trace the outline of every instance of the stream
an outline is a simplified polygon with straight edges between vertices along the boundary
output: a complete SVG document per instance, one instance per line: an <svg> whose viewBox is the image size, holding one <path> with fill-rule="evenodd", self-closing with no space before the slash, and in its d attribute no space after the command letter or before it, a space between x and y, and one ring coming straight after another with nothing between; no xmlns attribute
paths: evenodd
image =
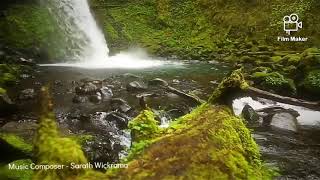
<svg viewBox="0 0 320 180"><path fill-rule="evenodd" d="M23 79L18 86L11 90L9 96L16 100L20 110L5 120L1 120L1 131L18 134L31 142L33 136L36 129L36 123L40 110L39 93L41 86L49 84L53 98L59 128L63 135L70 136L91 135L95 138L85 140L83 147L85 153L90 161L111 162L117 162L126 155L126 149L130 147L130 133L126 130L128 122L140 112L139 97L144 96L147 104L156 112L160 125L165 128L172 120L190 112L196 105L182 97L164 90L160 85L166 83L183 92L196 95L203 99L207 99L221 80L231 69L227 66L216 62L204 63L197 61L180 62L166 61L160 65L140 68L91 68L83 66L37 66L32 74L25 74ZM278 128L254 128L253 135L260 147L264 161L273 166L279 167L281 174L280 179L320 179L320 134L313 129L319 127L320 113L300 107L293 107L289 105L279 104L288 108L296 109L301 115L298 119L299 131L291 131L285 128L286 119ZM257 109L273 106L278 103L254 97L240 97L234 100L233 108L236 115L240 115L244 106L248 104Z"/></svg>

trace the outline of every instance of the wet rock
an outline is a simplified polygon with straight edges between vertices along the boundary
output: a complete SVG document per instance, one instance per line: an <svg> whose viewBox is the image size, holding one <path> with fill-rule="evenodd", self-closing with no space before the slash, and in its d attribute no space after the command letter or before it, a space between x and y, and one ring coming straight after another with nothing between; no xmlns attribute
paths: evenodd
<svg viewBox="0 0 320 180"><path fill-rule="evenodd" d="M34 99L36 95L35 90L33 89L27 89L23 90L20 92L19 99L22 100L27 100Z"/></svg>
<svg viewBox="0 0 320 180"><path fill-rule="evenodd" d="M55 80L54 83L56 86L62 86L63 85L62 81L58 80Z"/></svg>
<svg viewBox="0 0 320 180"><path fill-rule="evenodd" d="M26 121L19 122L15 121L12 121L7 123L3 126L2 126L0 130L5 133L11 134L15 134L21 137L27 141L31 143L38 126L36 122L30 121L32 122Z"/></svg>
<svg viewBox="0 0 320 180"><path fill-rule="evenodd" d="M127 91L131 92L142 91L147 89L148 88L141 83L137 81L132 81L134 82L130 82L129 85L128 83L126 87Z"/></svg>
<svg viewBox="0 0 320 180"><path fill-rule="evenodd" d="M93 82L90 82L86 83L81 86L79 86L75 88L76 94L81 95L95 95L97 91L98 93L99 89L95 84L91 83Z"/></svg>
<svg viewBox="0 0 320 180"><path fill-rule="evenodd" d="M177 79L173 79L172 82L174 84L179 84L181 82Z"/></svg>
<svg viewBox="0 0 320 180"><path fill-rule="evenodd" d="M110 100L108 99L112 98L113 94L112 90L110 88L106 87L102 87L100 90L101 95L102 93L103 100Z"/></svg>
<svg viewBox="0 0 320 180"><path fill-rule="evenodd" d="M169 85L168 82L167 82L164 80L159 78L155 78L155 79L149 81L148 84L152 86L168 86Z"/></svg>
<svg viewBox="0 0 320 180"><path fill-rule="evenodd" d="M79 95L77 95L72 99L73 103L83 103L88 101L88 97Z"/></svg>
<svg viewBox="0 0 320 180"><path fill-rule="evenodd" d="M94 95L92 95L89 97L89 101L93 103L97 103L101 102L102 98L102 96L100 92L98 92Z"/></svg>
<svg viewBox="0 0 320 180"><path fill-rule="evenodd" d="M80 120L76 126L77 126L81 129L91 132L99 133L100 134L104 134L110 132L117 132L117 127L115 123L106 120L107 113L105 112L97 112L93 114L82 114L80 118Z"/></svg>
<svg viewBox="0 0 320 180"><path fill-rule="evenodd" d="M167 113L170 117L171 119L175 119L184 115L186 114L181 110L179 109L172 109L167 112Z"/></svg>
<svg viewBox="0 0 320 180"><path fill-rule="evenodd" d="M110 104L113 111L116 111L117 110L121 112L125 113L129 112L132 108L130 107L126 101L120 98L113 98L112 100L111 98Z"/></svg>
<svg viewBox="0 0 320 180"><path fill-rule="evenodd" d="M36 65L36 64L33 59L31 59L19 58L18 64L19 63L26 65Z"/></svg>
<svg viewBox="0 0 320 180"><path fill-rule="evenodd" d="M127 129L129 118L125 115L120 113L114 112L110 112L112 113L107 114L106 119L107 121L111 121L115 122L117 126L120 130Z"/></svg>
<svg viewBox="0 0 320 180"><path fill-rule="evenodd" d="M255 125L258 124L259 120L259 115L257 113L250 105L246 104L242 110L242 115L245 120L251 125Z"/></svg>
<svg viewBox="0 0 320 180"><path fill-rule="evenodd" d="M90 162L103 162L108 163L117 162L119 159L119 152L123 149L117 141L108 137L100 135L96 135L91 140L87 140L83 145L83 149L86 156Z"/></svg>
<svg viewBox="0 0 320 180"><path fill-rule="evenodd" d="M267 125L273 129L278 130L280 129L281 130L297 132L298 130L297 125L297 121L296 116L288 112L278 112L280 113L270 114L264 118L264 125ZM269 124L269 125L267 124L268 122Z"/></svg>
<svg viewBox="0 0 320 180"><path fill-rule="evenodd" d="M30 77L32 77L28 74L22 74L19 76L23 79L26 79Z"/></svg>

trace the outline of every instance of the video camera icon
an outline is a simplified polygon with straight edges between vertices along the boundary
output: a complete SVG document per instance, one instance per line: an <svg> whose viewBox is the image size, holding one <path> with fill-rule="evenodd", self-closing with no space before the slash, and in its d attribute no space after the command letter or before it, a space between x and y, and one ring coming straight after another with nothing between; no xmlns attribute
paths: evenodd
<svg viewBox="0 0 320 180"><path fill-rule="evenodd" d="M284 26L284 32L285 30L288 35L292 34L290 33L292 32L296 32L300 29L302 28L302 21L299 22L299 16L296 14L292 14L289 16L284 16L283 20Z"/></svg>

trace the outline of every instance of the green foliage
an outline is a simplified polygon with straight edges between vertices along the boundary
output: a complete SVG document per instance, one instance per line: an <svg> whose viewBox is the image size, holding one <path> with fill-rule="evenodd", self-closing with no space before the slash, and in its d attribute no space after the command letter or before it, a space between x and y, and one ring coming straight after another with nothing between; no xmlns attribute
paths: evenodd
<svg viewBox="0 0 320 180"><path fill-rule="evenodd" d="M29 154L30 152L31 154L32 148L33 150L32 145L31 145L27 143L21 138L13 134L6 134L2 133L1 135L0 133L0 138L7 142L9 144L17 149L18 149L24 152Z"/></svg>
<svg viewBox="0 0 320 180"><path fill-rule="evenodd" d="M308 91L319 95L320 93L320 70L316 70L309 72L309 73L305 79L304 82L304 86Z"/></svg>
<svg viewBox="0 0 320 180"><path fill-rule="evenodd" d="M128 155L125 159L125 162L129 162L130 161L135 159L133 158L136 158L143 153L146 148L151 144L152 144L153 141L151 140L144 140L137 142L133 142Z"/></svg>
<svg viewBox="0 0 320 180"><path fill-rule="evenodd" d="M277 92L288 95L289 92L292 95L296 94L296 88L294 83L293 80L285 78L284 76L277 72L273 72L269 73L265 72L256 72L252 74L252 77L255 82L255 85L264 89L272 91Z"/></svg>
<svg viewBox="0 0 320 180"><path fill-rule="evenodd" d="M150 110L143 110L137 117L130 121L128 126L131 131L133 141L136 142L147 140L154 138L160 130L157 124L159 123L155 120L154 113Z"/></svg>
<svg viewBox="0 0 320 180"><path fill-rule="evenodd" d="M1 64L0 65L0 86L8 86L12 85L16 83L18 79L17 77L19 76L22 67L17 65Z"/></svg>
<svg viewBox="0 0 320 180"><path fill-rule="evenodd" d="M209 56L216 47L211 36L212 29L206 18L201 12L196 2L189 0L185 1L157 0L133 2L129 1L125 2L101 0L101 1L93 0L92 6L103 25L109 45L113 50L125 49L129 46L139 46L147 49L150 53L162 56L176 55L181 58L196 59L203 57Z"/></svg>
<svg viewBox="0 0 320 180"><path fill-rule="evenodd" d="M22 169L24 170L18 169L9 169L9 165L8 164L6 165L0 165L0 179L18 180L28 180L32 179L33 171L34 170L28 169ZM32 160L28 159L25 159L21 160L17 160L10 163L10 164L14 164L17 166L25 166L29 167L29 166L32 162Z"/></svg>
<svg viewBox="0 0 320 180"><path fill-rule="evenodd" d="M52 16L46 8L42 7L38 4L34 3L25 3L27 4L16 5L12 6L6 10L5 14L6 15L0 18L0 39L5 43L14 48L23 49L27 49L33 53L40 53L34 50L38 48L49 56L49 58L61 59L65 53L65 49L68 47L68 43L63 41L66 41L61 32L58 25Z"/></svg>
<svg viewBox="0 0 320 180"><path fill-rule="evenodd" d="M271 59L271 61L277 63L281 61L282 59L282 57L280 56L272 56Z"/></svg>
<svg viewBox="0 0 320 180"><path fill-rule="evenodd" d="M237 89L245 89L249 87L248 83L246 81L242 72L242 69L238 69L238 70L233 71L230 76L226 77L219 85L214 91L210 98L209 97L209 102L213 104L219 102L224 101L229 98L228 97L230 94L236 92Z"/></svg>
<svg viewBox="0 0 320 180"><path fill-rule="evenodd" d="M300 62L301 58L300 55L296 54L288 54L290 55L286 55L284 58L287 62L288 65L296 65Z"/></svg>

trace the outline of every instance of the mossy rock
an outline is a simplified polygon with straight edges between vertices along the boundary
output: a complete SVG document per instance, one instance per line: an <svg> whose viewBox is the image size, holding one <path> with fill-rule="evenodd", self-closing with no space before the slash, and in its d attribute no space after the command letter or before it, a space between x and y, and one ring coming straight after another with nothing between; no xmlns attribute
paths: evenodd
<svg viewBox="0 0 320 180"><path fill-rule="evenodd" d="M243 56L240 58L240 62L245 63L254 63L255 62L255 58L248 56Z"/></svg>
<svg viewBox="0 0 320 180"><path fill-rule="evenodd" d="M264 72L256 72L251 75L251 76L255 83L255 85L263 89L268 90L273 92L282 94L286 95L291 94L291 95L295 95L297 91L293 80L291 79L286 78L281 74L277 72L268 73Z"/></svg>
<svg viewBox="0 0 320 180"><path fill-rule="evenodd" d="M315 94L320 95L320 70L316 70L309 72L307 76L304 81L304 86L306 90L310 92Z"/></svg>
<svg viewBox="0 0 320 180"><path fill-rule="evenodd" d="M7 90L6 92L6 89L0 87L0 95L6 94Z"/></svg>
<svg viewBox="0 0 320 180"><path fill-rule="evenodd" d="M272 56L271 59L272 62L278 63L282 61L282 57L280 56Z"/></svg>
<svg viewBox="0 0 320 180"><path fill-rule="evenodd" d="M222 80L222 81L214 91L210 97L208 101L209 103L214 104L225 104L230 105L230 104L233 100L233 99L232 95L236 94L234 93L240 91L249 87L249 85L246 81L243 73L243 69L241 68L231 72L230 76L227 77Z"/></svg>
<svg viewBox="0 0 320 180"><path fill-rule="evenodd" d="M285 56L284 55L283 60L286 61L288 65L296 65L300 62L301 58L302 57L298 54L289 54Z"/></svg>
<svg viewBox="0 0 320 180"><path fill-rule="evenodd" d="M305 50L301 55L303 57L305 57L311 55L315 55L320 54L320 50L317 48L309 48Z"/></svg>
<svg viewBox="0 0 320 180"><path fill-rule="evenodd" d="M259 66L261 67L257 67L253 68L252 72L251 70L252 73L257 72L266 72L264 73L272 72L272 69L269 67Z"/></svg>
<svg viewBox="0 0 320 180"><path fill-rule="evenodd" d="M271 179L276 174L271 170L262 164L260 158L259 148L252 137L249 129L246 128L242 119L235 117L229 109L223 106L214 106L207 104L203 104L187 115L174 122L162 135L143 147L143 152L127 163L129 168L106 172L109 179L206 179Z"/></svg>

